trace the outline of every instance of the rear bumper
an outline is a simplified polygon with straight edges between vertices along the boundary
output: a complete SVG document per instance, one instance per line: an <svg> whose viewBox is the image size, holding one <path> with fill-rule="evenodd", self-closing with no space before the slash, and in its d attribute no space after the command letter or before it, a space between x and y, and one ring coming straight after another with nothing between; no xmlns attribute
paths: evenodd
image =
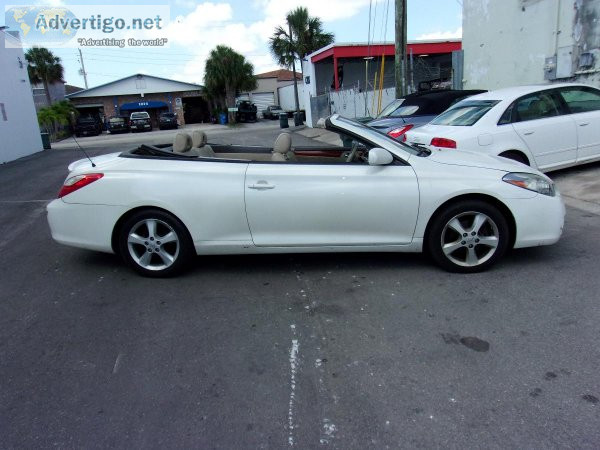
<svg viewBox="0 0 600 450"><path fill-rule="evenodd" d="M512 212L515 219L517 228L516 237L514 248L520 248L554 244L559 240L563 232L565 212L565 206L559 193L555 197L551 197L540 194L533 198L529 199L511 199L510 203Z"/></svg>
<svg viewBox="0 0 600 450"><path fill-rule="evenodd" d="M57 242L65 245L104 252L113 253L111 242L113 229L119 218L126 212L127 208L118 206L73 204L66 203L59 198L47 205L47 217L53 239Z"/></svg>

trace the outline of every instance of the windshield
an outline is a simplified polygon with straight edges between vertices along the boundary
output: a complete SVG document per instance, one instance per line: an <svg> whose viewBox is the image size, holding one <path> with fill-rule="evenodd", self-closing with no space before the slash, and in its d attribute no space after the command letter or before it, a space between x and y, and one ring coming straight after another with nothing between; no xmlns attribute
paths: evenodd
<svg viewBox="0 0 600 450"><path fill-rule="evenodd" d="M164 113L162 114L161 115L161 116L167 118L171 118L175 117L174 113Z"/></svg>
<svg viewBox="0 0 600 450"><path fill-rule="evenodd" d="M137 113L132 113L131 116L132 119L143 119L148 117L148 113L144 112L141 112Z"/></svg>
<svg viewBox="0 0 600 450"><path fill-rule="evenodd" d="M401 98L403 99L397 99L393 101L385 107L377 117L379 118L382 117L386 117L390 115L399 108L402 103L403 103L405 99Z"/></svg>
<svg viewBox="0 0 600 450"><path fill-rule="evenodd" d="M396 140L386 134L355 120L340 116L338 116L336 120L350 125L361 128L360 136L368 141L373 137L380 139L383 138L388 143L389 143L405 152L419 156L426 156L431 153L425 149L418 148Z"/></svg>
<svg viewBox="0 0 600 450"><path fill-rule="evenodd" d="M474 124L499 102L499 100L463 100L445 112L444 112L431 121L431 124L437 125L456 126L471 126Z"/></svg>

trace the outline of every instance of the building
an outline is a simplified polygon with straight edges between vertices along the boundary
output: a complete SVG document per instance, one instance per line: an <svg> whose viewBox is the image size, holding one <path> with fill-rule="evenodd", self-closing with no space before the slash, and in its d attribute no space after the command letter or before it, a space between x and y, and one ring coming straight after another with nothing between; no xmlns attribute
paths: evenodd
<svg viewBox="0 0 600 450"><path fill-rule="evenodd" d="M280 90L293 85L293 72L289 70L281 69L273 71L267 72L255 75L257 79L257 88L251 92L241 93L236 100L249 100L256 105L259 113L270 105L279 105L281 99ZM299 92L303 88L302 75L296 72ZM286 100L290 95L284 95ZM285 92L290 91L288 87Z"/></svg>
<svg viewBox="0 0 600 450"><path fill-rule="evenodd" d="M97 117L101 120L113 116L129 116L132 111L148 111L152 120L153 126L158 127L158 117L161 112L175 112L181 125L193 123L210 122L209 106L202 94L203 87L197 84L189 83L142 74L136 74L131 76L67 95L67 97L79 111L80 115Z"/></svg>
<svg viewBox="0 0 600 450"><path fill-rule="evenodd" d="M511 86L570 81L588 83L596 86L600 85L600 25L600 0L505 0L501 2L474 0L463 0L464 87L470 89L478 88L493 89Z"/></svg>
<svg viewBox="0 0 600 450"><path fill-rule="evenodd" d="M351 117L373 115L395 97L395 44L391 42L379 43L334 43L320 49L307 56L303 61L304 90L307 124L314 127L318 118L336 112ZM407 83L409 92L433 88L448 87L460 88L462 63L461 40L408 41L407 46ZM381 85L384 100L372 101L378 94Z"/></svg>
<svg viewBox="0 0 600 450"><path fill-rule="evenodd" d="M66 95L74 93L83 90L83 88L78 87L66 84L64 81L56 81L56 82L49 84L49 91L51 103L53 103L65 100ZM36 83L32 85L32 93L36 110L38 112L41 108L49 106L43 83Z"/></svg>
<svg viewBox="0 0 600 450"><path fill-rule="evenodd" d="M2 80L0 84L0 163L5 163L38 152L42 150L42 143L27 70L27 65L24 54L17 37L0 27L0 67L2 67Z"/></svg>
<svg viewBox="0 0 600 450"><path fill-rule="evenodd" d="M49 106L48 101L43 83L36 83L32 85L32 93L36 110L38 112L41 108ZM65 85L64 81L60 80L49 84L48 87L49 95L52 103L58 102L64 100L66 94Z"/></svg>

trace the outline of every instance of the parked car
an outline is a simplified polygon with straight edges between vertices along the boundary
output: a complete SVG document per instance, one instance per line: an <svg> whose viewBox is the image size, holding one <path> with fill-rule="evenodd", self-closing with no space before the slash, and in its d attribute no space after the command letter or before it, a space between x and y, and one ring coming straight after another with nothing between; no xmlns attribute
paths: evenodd
<svg viewBox="0 0 600 450"><path fill-rule="evenodd" d="M268 119L279 119L279 115L287 113L283 110L282 110L280 106L276 105L271 105L266 108L263 112L263 118Z"/></svg>
<svg viewBox="0 0 600 450"><path fill-rule="evenodd" d="M257 107L253 104L246 100L237 102L236 106L237 110L235 114L237 122L255 122L257 119Z"/></svg>
<svg viewBox="0 0 600 450"><path fill-rule="evenodd" d="M566 83L548 85L515 87L497 90L471 97L458 103L423 127L406 133L406 141L437 151L466 150L509 158L545 171L553 170L600 159L600 90L581 84Z"/></svg>
<svg viewBox="0 0 600 450"><path fill-rule="evenodd" d="M252 253L427 251L442 268L459 272L476 272L492 266L508 248L536 246L555 243L562 233L565 208L550 179L534 169L506 159L465 152L432 152L408 146L357 122L334 115L326 120L326 128L340 136L335 144L292 148L292 134L282 132L271 148L212 144L213 157L200 156L191 150L195 141L186 133L178 133L172 149L143 145L131 151L94 157L95 166L87 159L72 163L58 199L48 205L48 219L53 239L62 244L118 254L134 269L145 276L169 276L187 267L193 255Z"/></svg>
<svg viewBox="0 0 600 450"><path fill-rule="evenodd" d="M178 124L177 115L171 112L162 112L159 117L159 129L167 129L178 128Z"/></svg>
<svg viewBox="0 0 600 450"><path fill-rule="evenodd" d="M150 117L148 113L144 111L142 112L135 112L131 113L130 118L130 129L133 131L152 131L152 125Z"/></svg>
<svg viewBox="0 0 600 450"><path fill-rule="evenodd" d="M455 103L467 97L485 92L485 90L439 90L414 93L395 100L385 107L376 119L366 123L370 126L396 139L403 139L405 133L410 130L424 125Z"/></svg>
<svg viewBox="0 0 600 450"><path fill-rule="evenodd" d="M102 134L102 125L98 119L94 117L88 116L83 117L78 117L76 121L74 128L75 135L78 137L87 136L96 136Z"/></svg>
<svg viewBox="0 0 600 450"><path fill-rule="evenodd" d="M125 133L130 131L129 126L129 121L127 117L117 116L113 116L108 119L107 126L107 131L112 134Z"/></svg>

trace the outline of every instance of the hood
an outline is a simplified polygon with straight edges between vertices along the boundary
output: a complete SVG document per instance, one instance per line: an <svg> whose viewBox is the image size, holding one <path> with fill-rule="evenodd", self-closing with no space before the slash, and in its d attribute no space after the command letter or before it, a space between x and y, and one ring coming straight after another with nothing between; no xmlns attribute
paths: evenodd
<svg viewBox="0 0 600 450"><path fill-rule="evenodd" d="M86 171L92 169L97 170L95 169L103 168L107 167L112 162L117 161L119 156L122 153L120 152L113 153L99 156L90 157L96 166L97 167L92 167L90 160L86 158L75 161L69 164L68 168L69 172L78 171Z"/></svg>
<svg viewBox="0 0 600 450"><path fill-rule="evenodd" d="M434 149L428 159L441 164L456 165L461 166L482 168L510 172L517 172L538 173L538 171L529 166L506 158L479 153L452 149L448 149L440 150Z"/></svg>

